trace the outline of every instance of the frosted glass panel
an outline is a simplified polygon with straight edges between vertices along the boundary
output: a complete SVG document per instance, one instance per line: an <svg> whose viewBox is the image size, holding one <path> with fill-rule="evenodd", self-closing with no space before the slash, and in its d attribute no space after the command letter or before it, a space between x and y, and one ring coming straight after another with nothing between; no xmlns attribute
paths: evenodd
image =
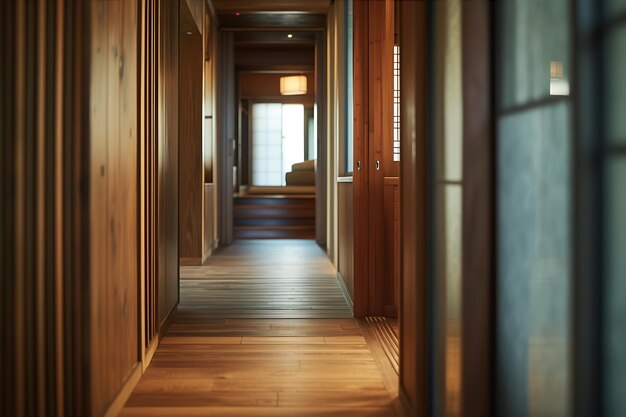
<svg viewBox="0 0 626 417"><path fill-rule="evenodd" d="M498 245L497 318L496 397L497 415L504 417L549 416L569 416L570 344L570 324L568 312L570 308L570 190L569 111L565 102L503 117L498 125L497 182L497 237Z"/></svg>
<svg viewBox="0 0 626 417"><path fill-rule="evenodd" d="M606 85L611 87L606 89L607 129L608 141L614 143L626 143L626 37L626 25L608 33L607 37L606 52L606 70L607 74L605 78Z"/></svg>
<svg viewBox="0 0 626 417"><path fill-rule="evenodd" d="M626 381L624 377L626 373L626 202L626 157L613 157L608 160L606 174L605 256L606 274L604 312L605 316L604 339L605 377L604 389L606 417L622 417L626 411Z"/></svg>
<svg viewBox="0 0 626 417"><path fill-rule="evenodd" d="M291 165L303 161L304 155L304 108L303 104L255 103L252 107L252 184L262 186L278 186L285 185L285 174L291 170Z"/></svg>
<svg viewBox="0 0 626 417"><path fill-rule="evenodd" d="M567 82L570 69L568 53L569 49L568 31L569 13L569 1L561 0L552 0L548 1L508 1L496 2L498 6L498 24L500 32L506 36L497 36L499 59L498 74L501 78L500 106L505 108L550 96L551 70L551 63L559 63L563 70L562 78Z"/></svg>

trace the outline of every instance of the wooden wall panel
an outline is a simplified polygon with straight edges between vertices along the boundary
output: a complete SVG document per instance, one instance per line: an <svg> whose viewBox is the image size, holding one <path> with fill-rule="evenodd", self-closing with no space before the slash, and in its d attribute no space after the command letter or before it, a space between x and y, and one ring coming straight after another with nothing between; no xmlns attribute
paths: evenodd
<svg viewBox="0 0 626 417"><path fill-rule="evenodd" d="M355 313L356 317L371 316L381 316L385 314L385 292L393 287L393 277L387 274L394 257L394 253L388 253L385 238L385 200L384 179L386 175L397 175L397 164L389 163L393 148L393 32L394 4L392 0L371 2L354 2L354 165L356 169L354 175L355 215L355 279Z"/></svg>
<svg viewBox="0 0 626 417"><path fill-rule="evenodd" d="M401 248L400 241L401 237L400 230L400 186L398 177L384 177L384 239L385 279L383 304L384 308L383 310L386 317L397 317L399 310L400 288L400 262Z"/></svg>
<svg viewBox="0 0 626 417"><path fill-rule="evenodd" d="M90 240L91 276L90 301L91 306L90 329L90 342L91 415L100 415L107 409L139 361L138 302L138 203L137 175L138 165L137 40L137 5L135 1L120 2L94 1L91 6L90 139L90 161L91 167L90 190L90 208L91 236Z"/></svg>
<svg viewBox="0 0 626 417"><path fill-rule="evenodd" d="M84 366L88 312L83 310L89 275L88 233L87 176L88 158L85 152L88 137L83 129L88 110L83 93L85 63L82 59L87 39L82 32L84 17L82 3L68 5L64 2L38 2L12 1L0 3L0 51L7 62L0 70L0 81L3 93L0 97L0 133L1 141L0 163L2 175L0 182L1 241L0 262L3 273L0 296L0 370L0 414L14 416L87 415L85 387L87 383Z"/></svg>
<svg viewBox="0 0 626 417"><path fill-rule="evenodd" d="M463 72L463 176L464 180L463 205L463 246L462 274L463 278L462 297L462 329L463 341L461 402L463 416L494 416L493 404L494 318L494 289L495 285L494 256L494 156L492 94L493 85L491 39L492 6L489 1L474 2L470 5L466 3L463 8L462 24Z"/></svg>
<svg viewBox="0 0 626 417"><path fill-rule="evenodd" d="M426 206L428 162L426 158L428 154L427 135L428 129L427 96L428 64L427 60L428 6L426 2L400 2L400 24L402 52L401 66L402 82L401 109L401 147L402 151L401 176L401 215L402 235L401 239L402 261L400 329L400 388L401 396L409 409L409 414L420 417L426 416L429 408L428 400L427 311L428 302L427 293L427 273L428 269L427 252L427 239L428 227Z"/></svg>
<svg viewBox="0 0 626 417"><path fill-rule="evenodd" d="M369 44L368 35L368 2L354 2L353 14L354 24L354 101L353 105L354 123L354 175L353 179L354 203L354 254L355 276L358 277L354 283L354 305L353 310L356 317L366 317L369 307L369 269L368 265L369 243L369 179L367 174L369 167L367 140L369 128L368 123L368 111L369 107L368 82L369 78L368 53Z"/></svg>
<svg viewBox="0 0 626 417"><path fill-rule="evenodd" d="M204 223L203 232L203 248L206 248L203 255L202 263L204 263L214 248L215 242L214 212L215 206L215 188L213 184L204 184L204 192L203 196L204 200L203 225Z"/></svg>
<svg viewBox="0 0 626 417"><path fill-rule="evenodd" d="M217 227L217 214L216 187L214 183L214 172L216 152L216 144L215 137L216 133L215 114L216 89L215 70L215 56L217 31L211 7L205 7L204 18L203 45L204 68L203 89L204 143L204 182L203 227L204 231L203 254L203 260L209 257L218 244Z"/></svg>
<svg viewBox="0 0 626 417"><path fill-rule="evenodd" d="M159 31L158 68L158 136L159 146L158 159L159 185L158 189L159 213L159 288L158 295L159 325L162 325L179 301L178 281L179 273L179 119L179 28L179 13L178 0L159 1L160 8L158 16L160 20Z"/></svg>
<svg viewBox="0 0 626 417"><path fill-rule="evenodd" d="M203 42L201 33L181 34L180 38L179 75L179 213L179 254L181 261L187 264L200 264L203 255L202 238L204 175L203 140L202 130L203 126Z"/></svg>
<svg viewBox="0 0 626 417"><path fill-rule="evenodd" d="M337 268L343 282L353 303L354 300L354 225L353 221L354 209L353 182L338 182L338 257Z"/></svg>

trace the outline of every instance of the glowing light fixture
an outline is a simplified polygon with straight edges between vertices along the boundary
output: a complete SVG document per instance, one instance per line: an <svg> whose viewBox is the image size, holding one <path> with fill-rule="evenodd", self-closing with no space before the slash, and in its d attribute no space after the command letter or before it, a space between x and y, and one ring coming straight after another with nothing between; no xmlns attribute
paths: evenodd
<svg viewBox="0 0 626 417"><path fill-rule="evenodd" d="M307 79L305 75L296 75L294 76L290 76L280 77L280 91L281 95L303 95L307 93Z"/></svg>
<svg viewBox="0 0 626 417"><path fill-rule="evenodd" d="M290 33L286 36L289 38L292 38L293 36L294 35Z"/></svg>

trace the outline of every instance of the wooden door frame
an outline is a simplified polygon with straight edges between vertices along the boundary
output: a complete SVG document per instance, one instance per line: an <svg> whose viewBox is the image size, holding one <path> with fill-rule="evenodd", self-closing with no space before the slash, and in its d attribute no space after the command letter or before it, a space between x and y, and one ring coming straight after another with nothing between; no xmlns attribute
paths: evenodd
<svg viewBox="0 0 626 417"><path fill-rule="evenodd" d="M462 273L462 369L461 398L463 416L493 416L493 384L495 297L495 175L494 106L493 45L493 2L487 1L463 0L462 25L463 147L463 177L464 181L462 230L463 240Z"/></svg>
<svg viewBox="0 0 626 417"><path fill-rule="evenodd" d="M220 245L227 245L232 243L233 239L233 176L234 152L232 143L235 139L236 118L235 97L234 38L233 32L219 30L218 35L218 47L216 52L217 66L216 76L217 98L223 104L215 108L217 125L216 158L217 183L218 219L218 241Z"/></svg>
<svg viewBox="0 0 626 417"><path fill-rule="evenodd" d="M385 279L387 263L392 261L378 255L385 253L384 190L385 175L394 173L394 168L387 163L393 158L386 158L385 145L390 144L393 131L393 12L394 0L386 0L382 2L355 1L353 6L354 32L354 143L353 161L354 209L354 316L359 317L384 315L385 287L389 282ZM380 65L388 59L389 66ZM381 169L375 168L378 160ZM374 21L372 17L384 18Z"/></svg>
<svg viewBox="0 0 626 417"><path fill-rule="evenodd" d="M428 257L429 235L428 216L429 140L428 87L429 63L428 33L429 29L429 5L425 2L399 2L400 12L400 44L402 48L400 66L402 80L401 101L401 209L401 271L400 318L400 375L399 394L403 404L410 414L421 417L427 415L429 386L428 365L428 345L429 341L427 320L428 314Z"/></svg>
<svg viewBox="0 0 626 417"><path fill-rule="evenodd" d="M495 213L494 172L492 44L492 1L471 1L470 7L464 7L462 16L463 92L463 167L464 189L463 195L462 322L463 330L461 416L489 416L493 414L492 379L494 345L493 332L494 317ZM400 2L400 34L402 49L401 68L402 80L401 103L401 202L402 254L400 332L400 398L411 415L427 416L431 407L432 389L429 379L432 343L430 339L431 307L429 301L432 249L430 224L432 205L429 201L431 137L429 104L433 95L428 83L432 76L431 8L427 2ZM462 0L466 6L471 0Z"/></svg>

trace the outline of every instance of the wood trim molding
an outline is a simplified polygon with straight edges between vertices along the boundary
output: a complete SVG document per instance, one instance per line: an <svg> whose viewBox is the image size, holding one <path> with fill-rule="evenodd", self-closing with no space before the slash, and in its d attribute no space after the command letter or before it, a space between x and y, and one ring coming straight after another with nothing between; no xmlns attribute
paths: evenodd
<svg viewBox="0 0 626 417"><path fill-rule="evenodd" d="M351 310L353 307L353 301L345 284L345 281L343 277L339 271L337 273L337 280L341 291L347 303Z"/></svg>
<svg viewBox="0 0 626 417"><path fill-rule="evenodd" d="M105 417L115 417L119 414L142 376L142 366L141 362L137 362L134 366L130 374L115 397L115 398L103 415Z"/></svg>
<svg viewBox="0 0 626 417"><path fill-rule="evenodd" d="M492 30L491 1L472 1L468 7L469 0L464 0L467 7L463 7L462 23L463 79L463 175L464 181L463 204L462 313L462 375L461 390L462 416L493 416L493 381L494 285L494 189L494 157L492 97L492 52L491 48Z"/></svg>
<svg viewBox="0 0 626 417"><path fill-rule="evenodd" d="M403 402L409 410L407 415L426 417L429 409L428 340L428 212L427 208L428 152L428 90L429 64L428 60L429 2L400 2L400 42L402 49L401 70L402 78L401 111L401 209L401 248L400 355L400 391Z"/></svg>
<svg viewBox="0 0 626 417"><path fill-rule="evenodd" d="M183 258L180 258L179 265L180 266L198 266L202 265L202 258L198 257L191 258L187 257Z"/></svg>
<svg viewBox="0 0 626 417"><path fill-rule="evenodd" d="M400 178L398 177L384 177L384 185L387 186L399 186L400 184Z"/></svg>

